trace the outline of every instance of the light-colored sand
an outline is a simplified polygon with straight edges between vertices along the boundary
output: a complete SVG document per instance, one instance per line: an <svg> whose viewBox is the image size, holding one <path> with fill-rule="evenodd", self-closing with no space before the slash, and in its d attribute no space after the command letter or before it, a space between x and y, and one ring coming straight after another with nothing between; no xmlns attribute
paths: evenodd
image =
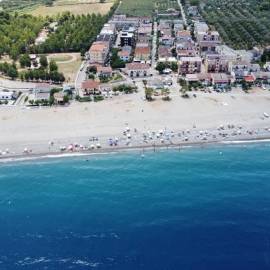
<svg viewBox="0 0 270 270"><path fill-rule="evenodd" d="M270 113L270 92L262 91L250 94L246 94L239 92L225 94L205 93L201 93L197 94L197 98L184 99L178 94L173 95L172 101L168 102L160 100L149 102L143 101L143 93L121 96L98 103L80 103L74 102L71 106L65 107L42 108L28 109L21 107L10 107L0 106L0 149L7 147L14 150L22 149L26 146L31 146L35 144L47 147L49 141L61 142L65 143L79 141L92 136L107 137L121 135L127 122L131 129L136 128L141 132L145 132L149 130L158 130L165 127L176 132L186 129L191 129L195 123L198 129L213 129L222 124L227 124L244 125L245 127L256 128L270 127L270 118L263 118L263 112Z"/></svg>

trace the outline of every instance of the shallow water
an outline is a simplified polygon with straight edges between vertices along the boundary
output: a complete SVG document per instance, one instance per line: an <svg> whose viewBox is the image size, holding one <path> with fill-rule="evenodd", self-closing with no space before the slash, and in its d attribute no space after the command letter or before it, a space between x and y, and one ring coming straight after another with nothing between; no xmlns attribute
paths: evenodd
<svg viewBox="0 0 270 270"><path fill-rule="evenodd" d="M139 153L112 154L60 159L52 159L0 164L0 269L137 269L214 269L270 269L270 144L251 144L247 145L208 147L204 149L194 148L181 151L172 150L155 153L146 151L144 159Z"/></svg>

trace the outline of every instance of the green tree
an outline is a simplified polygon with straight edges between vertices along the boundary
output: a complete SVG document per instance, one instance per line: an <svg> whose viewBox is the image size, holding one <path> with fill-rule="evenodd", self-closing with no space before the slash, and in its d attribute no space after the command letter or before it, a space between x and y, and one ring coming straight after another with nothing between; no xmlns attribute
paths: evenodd
<svg viewBox="0 0 270 270"><path fill-rule="evenodd" d="M57 72L58 71L58 67L55 61L53 60L51 60L49 64L49 68L50 72Z"/></svg>
<svg viewBox="0 0 270 270"><path fill-rule="evenodd" d="M19 60L21 67L31 67L31 60L29 56L29 54L25 54L21 55Z"/></svg>
<svg viewBox="0 0 270 270"><path fill-rule="evenodd" d="M48 63L47 58L45 55L41 55L40 60L40 64L42 68L46 69L48 67Z"/></svg>

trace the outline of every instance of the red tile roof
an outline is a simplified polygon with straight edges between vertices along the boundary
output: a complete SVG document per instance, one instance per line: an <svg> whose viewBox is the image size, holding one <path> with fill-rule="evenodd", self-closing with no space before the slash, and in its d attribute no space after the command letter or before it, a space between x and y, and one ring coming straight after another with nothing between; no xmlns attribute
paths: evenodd
<svg viewBox="0 0 270 270"><path fill-rule="evenodd" d="M134 63L130 63L126 65L126 68L129 70L147 70L149 69L149 65L147 64L142 63L138 63L132 62Z"/></svg>
<svg viewBox="0 0 270 270"><path fill-rule="evenodd" d="M99 85L99 83L95 81L90 79L91 80L87 80L83 82L82 83L82 89L98 89Z"/></svg>

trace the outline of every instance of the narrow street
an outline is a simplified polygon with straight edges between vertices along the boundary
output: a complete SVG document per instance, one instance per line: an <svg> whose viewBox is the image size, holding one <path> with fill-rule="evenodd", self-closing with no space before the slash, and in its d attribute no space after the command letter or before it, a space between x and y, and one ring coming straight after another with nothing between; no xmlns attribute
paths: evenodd
<svg viewBox="0 0 270 270"><path fill-rule="evenodd" d="M151 62L151 66L154 70L156 66L156 60L157 44L157 36L158 28L156 20L154 23L154 27L153 28L154 32L152 42L152 51Z"/></svg>
<svg viewBox="0 0 270 270"><path fill-rule="evenodd" d="M188 27L186 26L188 26L187 23L185 12L183 6L181 2L181 0L177 0L178 4L180 8L181 14L183 20L184 26Z"/></svg>

